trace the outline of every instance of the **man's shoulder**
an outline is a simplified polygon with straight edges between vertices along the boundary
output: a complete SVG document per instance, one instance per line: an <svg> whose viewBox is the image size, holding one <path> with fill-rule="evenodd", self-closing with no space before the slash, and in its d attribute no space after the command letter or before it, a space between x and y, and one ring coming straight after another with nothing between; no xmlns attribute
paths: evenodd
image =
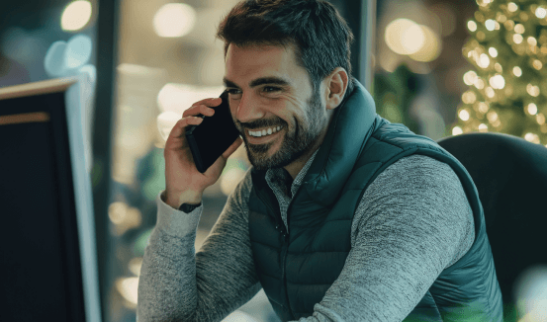
<svg viewBox="0 0 547 322"><path fill-rule="evenodd" d="M429 156L417 154L403 157L388 166L368 185L361 201L370 204L370 200L374 200L374 205L379 206L386 204L393 205L412 204L417 208L422 208L424 200L453 200L455 194L465 196L459 201L458 209L463 209L468 208L469 204L465 195L464 189L459 177L449 164L446 163Z"/></svg>

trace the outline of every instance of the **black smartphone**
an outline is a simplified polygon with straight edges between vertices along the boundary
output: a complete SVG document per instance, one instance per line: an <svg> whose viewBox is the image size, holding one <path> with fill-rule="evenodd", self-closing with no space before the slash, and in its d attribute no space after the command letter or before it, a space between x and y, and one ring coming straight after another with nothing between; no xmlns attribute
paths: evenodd
<svg viewBox="0 0 547 322"><path fill-rule="evenodd" d="M203 173L233 144L240 134L235 126L230 112L228 100L228 92L224 91L220 96L222 103L216 107L212 107L215 111L214 115L210 117L200 115L203 119L202 124L196 125L188 126L186 130L186 137L190 147L196 167L200 173Z"/></svg>

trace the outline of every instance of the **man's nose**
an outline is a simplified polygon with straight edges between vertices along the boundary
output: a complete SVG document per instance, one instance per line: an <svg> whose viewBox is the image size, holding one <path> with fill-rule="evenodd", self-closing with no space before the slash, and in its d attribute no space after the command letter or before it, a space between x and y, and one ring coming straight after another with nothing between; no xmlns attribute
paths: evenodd
<svg viewBox="0 0 547 322"><path fill-rule="evenodd" d="M237 103L235 110L235 116L237 120L241 123L250 123L253 121L260 119L264 117L264 112L260 105L259 101L255 99L250 95L242 94L241 99Z"/></svg>

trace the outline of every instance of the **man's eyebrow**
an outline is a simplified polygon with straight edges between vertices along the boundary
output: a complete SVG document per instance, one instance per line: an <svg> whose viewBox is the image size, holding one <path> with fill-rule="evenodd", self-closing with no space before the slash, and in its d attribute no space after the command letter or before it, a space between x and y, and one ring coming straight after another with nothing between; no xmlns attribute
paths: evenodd
<svg viewBox="0 0 547 322"><path fill-rule="evenodd" d="M268 76L270 77L264 77L258 78L250 82L249 85L252 89L253 88L260 85L267 84L273 84L283 86L290 86L292 85L290 81L280 77ZM227 79L228 78L224 77L223 81L226 87L230 87L239 88L241 87L239 86L232 81Z"/></svg>

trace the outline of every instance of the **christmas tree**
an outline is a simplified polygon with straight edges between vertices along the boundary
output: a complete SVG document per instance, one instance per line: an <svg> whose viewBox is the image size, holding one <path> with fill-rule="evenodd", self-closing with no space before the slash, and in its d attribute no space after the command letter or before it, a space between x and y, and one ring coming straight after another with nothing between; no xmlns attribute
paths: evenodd
<svg viewBox="0 0 547 322"><path fill-rule="evenodd" d="M531 142L547 145L547 125L546 121L547 111L547 71L544 67L547 63L547 1L537 1L477 0L478 8L473 18L466 23L471 36L463 48L463 55L475 68L464 74L464 82L470 87L462 96L462 101L457 112L457 122L450 127L453 135L472 132L501 132L521 137Z"/></svg>

